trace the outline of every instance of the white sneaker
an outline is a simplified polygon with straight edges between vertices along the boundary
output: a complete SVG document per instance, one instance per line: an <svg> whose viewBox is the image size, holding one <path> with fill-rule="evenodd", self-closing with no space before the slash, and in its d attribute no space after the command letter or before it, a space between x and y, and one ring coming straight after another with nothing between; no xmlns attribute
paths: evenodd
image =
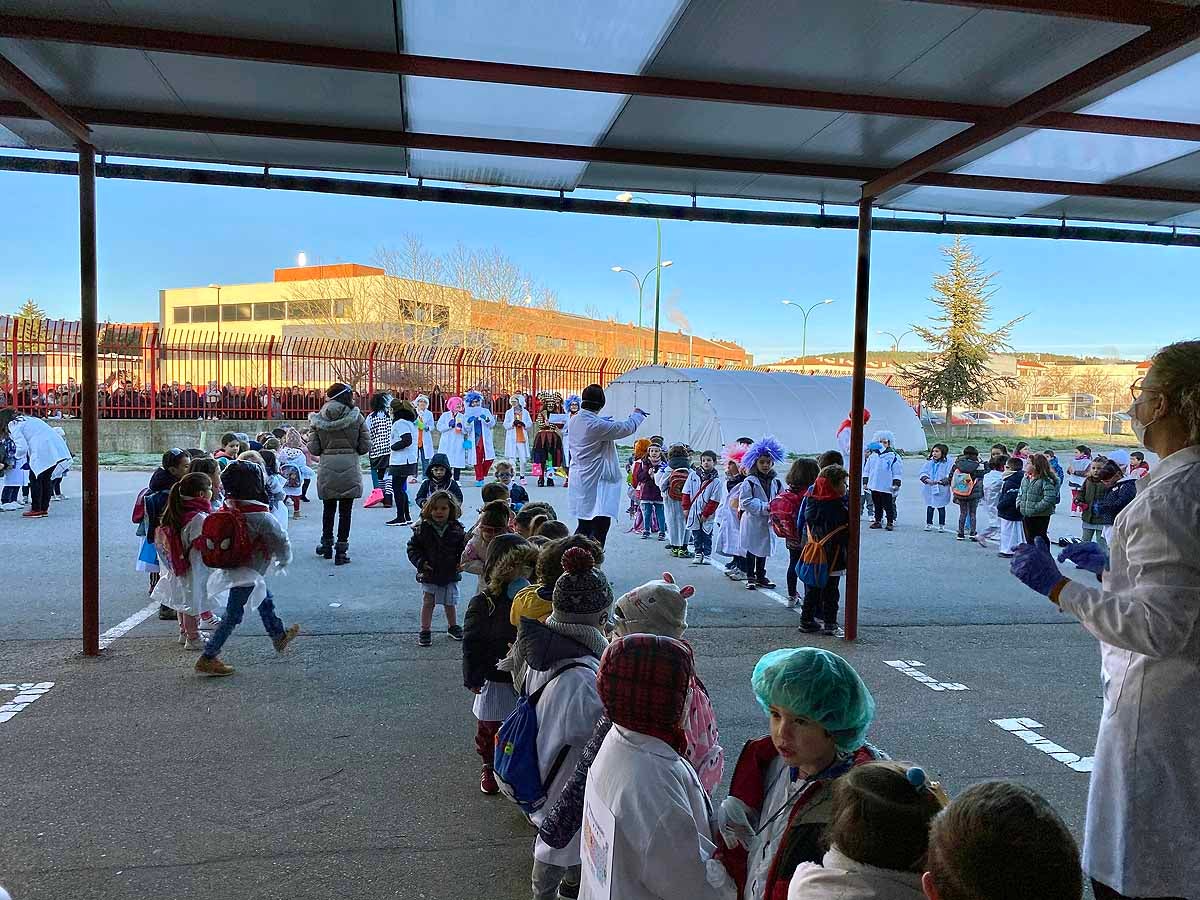
<svg viewBox="0 0 1200 900"><path fill-rule="evenodd" d="M946 529L945 526L938 526L938 530L937 528L938 533L945 533Z"/></svg>
<svg viewBox="0 0 1200 900"><path fill-rule="evenodd" d="M188 651L202 651L206 645L206 641L202 636L194 639L189 638L184 641L183 644L184 649Z"/></svg>
<svg viewBox="0 0 1200 900"><path fill-rule="evenodd" d="M207 619L200 619L198 623L198 629L202 631L214 631L219 625L222 620L215 615Z"/></svg>
<svg viewBox="0 0 1200 900"><path fill-rule="evenodd" d="M792 609L796 608L800 602L799 598L793 595L788 597L787 604L787 608Z"/></svg>
<svg viewBox="0 0 1200 900"><path fill-rule="evenodd" d="M7 511L14 511L19 509L20 505L15 501L11 501L0 505L0 510Z"/></svg>
<svg viewBox="0 0 1200 900"><path fill-rule="evenodd" d="M53 495L51 499L54 501L62 501L64 498L64 496L60 494L56 495Z"/></svg>
<svg viewBox="0 0 1200 900"><path fill-rule="evenodd" d="M932 532L934 527L933 528L932 524L927 524L924 529L925 532Z"/></svg>

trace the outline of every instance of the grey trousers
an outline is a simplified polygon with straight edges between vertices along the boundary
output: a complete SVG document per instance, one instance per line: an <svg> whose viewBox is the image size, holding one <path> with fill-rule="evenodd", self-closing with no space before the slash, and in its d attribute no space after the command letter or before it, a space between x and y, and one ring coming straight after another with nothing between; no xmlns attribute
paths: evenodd
<svg viewBox="0 0 1200 900"><path fill-rule="evenodd" d="M535 859L532 872L532 900L558 900L560 885L571 885L577 888L581 878L581 865L565 867L544 863Z"/></svg>

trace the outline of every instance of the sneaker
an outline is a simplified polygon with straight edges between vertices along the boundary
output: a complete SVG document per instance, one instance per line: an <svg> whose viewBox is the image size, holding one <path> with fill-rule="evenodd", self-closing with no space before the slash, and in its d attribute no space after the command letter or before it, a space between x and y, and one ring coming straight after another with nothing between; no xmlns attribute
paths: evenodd
<svg viewBox="0 0 1200 900"><path fill-rule="evenodd" d="M872 522L869 526L870 529L880 529L883 527L880 522Z"/></svg>
<svg viewBox="0 0 1200 900"><path fill-rule="evenodd" d="M751 591L757 590L758 584L752 579L747 579L746 590Z"/></svg>
<svg viewBox="0 0 1200 900"><path fill-rule="evenodd" d="M842 638L845 636L844 630L835 623L825 623L820 630L823 636Z"/></svg>
<svg viewBox="0 0 1200 900"><path fill-rule="evenodd" d="M216 629L222 621L220 617L211 614L206 618L202 617L199 621L198 626L199 630L204 631L212 631Z"/></svg>
<svg viewBox="0 0 1200 900"><path fill-rule="evenodd" d="M18 503L14 501L10 501L2 504L0 504L0 510L5 511L14 511L20 508Z"/></svg>
<svg viewBox="0 0 1200 900"><path fill-rule="evenodd" d="M702 554L696 554L691 563L691 565L696 566L703 566L706 562L706 557Z"/></svg>
<svg viewBox="0 0 1200 900"><path fill-rule="evenodd" d="M398 516L394 518L383 523L387 526L398 526L406 524L404 520Z"/></svg>
<svg viewBox="0 0 1200 900"><path fill-rule="evenodd" d="M934 530L934 526L931 524L927 524L924 529L925 532L931 532Z"/></svg>
<svg viewBox="0 0 1200 900"><path fill-rule="evenodd" d="M666 537L666 536L665 532L660 532L658 535L658 539L660 542L665 541Z"/></svg>
<svg viewBox="0 0 1200 900"><path fill-rule="evenodd" d="M679 554L680 558L689 559L693 558L695 554L693 552L689 551L687 547L679 547Z"/></svg>
<svg viewBox="0 0 1200 900"><path fill-rule="evenodd" d="M997 554L1001 558L1005 559L1009 559L1013 558L1015 554L1011 553L1001 552Z"/></svg>
<svg viewBox="0 0 1200 900"><path fill-rule="evenodd" d="M959 541L965 541L966 539L964 534L957 534L956 536L956 540Z"/></svg>
<svg viewBox="0 0 1200 900"><path fill-rule="evenodd" d="M177 620L177 614L175 610L167 606L160 605L158 612L158 618L161 620Z"/></svg>
<svg viewBox="0 0 1200 900"><path fill-rule="evenodd" d="M885 526L885 530L890 532L895 530L894 529L894 523L889 523Z"/></svg>
<svg viewBox="0 0 1200 900"><path fill-rule="evenodd" d="M765 578L763 578L756 581L757 586L767 589L774 589L777 585L773 582Z"/></svg>
<svg viewBox="0 0 1200 900"><path fill-rule="evenodd" d="M224 663L218 658L212 658L205 656L201 656L197 661L195 668L196 673L214 676L224 676L232 674L235 668Z"/></svg>
<svg viewBox="0 0 1200 900"><path fill-rule="evenodd" d="M484 482L481 480L476 479L475 483L475 487L480 488L483 486Z"/></svg>
<svg viewBox="0 0 1200 900"><path fill-rule="evenodd" d="M431 631L420 631L418 638L418 645L421 647L430 647L432 643Z"/></svg>
<svg viewBox="0 0 1200 900"><path fill-rule="evenodd" d="M463 631L460 625L453 625L448 627L447 632L450 638L456 641L463 641Z"/></svg>
<svg viewBox="0 0 1200 900"><path fill-rule="evenodd" d="M274 647L277 653L282 653L289 643L294 640L300 630L299 624L293 624L280 636L272 639Z"/></svg>
<svg viewBox="0 0 1200 900"><path fill-rule="evenodd" d="M735 582L746 581L746 574L738 570L734 570L727 573L727 576Z"/></svg>
<svg viewBox="0 0 1200 900"><path fill-rule="evenodd" d="M480 789L483 794L488 795L495 795L499 793L499 788L494 776L493 767L485 765L482 768L480 780Z"/></svg>
<svg viewBox="0 0 1200 900"><path fill-rule="evenodd" d="M195 638L186 638L182 643L183 648L188 651L202 651L206 644L205 639L199 637Z"/></svg>
<svg viewBox="0 0 1200 900"><path fill-rule="evenodd" d="M643 532L641 535L641 539L645 540L650 538L650 533L648 532Z"/></svg>
<svg viewBox="0 0 1200 900"><path fill-rule="evenodd" d="M53 495L51 499L54 501L61 501L65 498L64 497L63 495Z"/></svg>
<svg viewBox="0 0 1200 900"><path fill-rule="evenodd" d="M819 632L822 630L822 626L815 620L806 620L802 619L798 628L800 632L808 634L814 634Z"/></svg>
<svg viewBox="0 0 1200 900"><path fill-rule="evenodd" d="M47 517L48 513L45 511L39 511L30 509L21 514L23 518L36 518Z"/></svg>
<svg viewBox="0 0 1200 900"><path fill-rule="evenodd" d="M938 533L945 533L946 529L945 526L943 526L939 525L937 529Z"/></svg>
<svg viewBox="0 0 1200 900"><path fill-rule="evenodd" d="M801 602L800 598L794 595L790 595L787 599L787 608L792 609L796 608Z"/></svg>

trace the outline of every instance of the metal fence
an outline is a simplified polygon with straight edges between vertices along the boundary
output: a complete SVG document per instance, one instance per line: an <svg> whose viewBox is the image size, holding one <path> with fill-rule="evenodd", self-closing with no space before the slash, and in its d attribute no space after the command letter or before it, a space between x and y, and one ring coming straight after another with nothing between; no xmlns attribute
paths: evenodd
<svg viewBox="0 0 1200 900"><path fill-rule="evenodd" d="M633 358L596 358L472 348L415 346L382 342L189 331L134 324L104 324L98 334L99 411L102 418L169 419L295 419L320 408L327 385L339 381L351 384L360 400L386 388L405 399L427 394L433 411L440 414L448 398L476 389L500 412L507 408L510 395L520 392L534 398L540 390L558 391L565 397L592 383L605 384L641 364ZM0 357L0 406L12 404L22 412L42 416L78 416L80 405L81 351L79 323L68 321L41 321L0 316L0 335L5 349Z"/></svg>

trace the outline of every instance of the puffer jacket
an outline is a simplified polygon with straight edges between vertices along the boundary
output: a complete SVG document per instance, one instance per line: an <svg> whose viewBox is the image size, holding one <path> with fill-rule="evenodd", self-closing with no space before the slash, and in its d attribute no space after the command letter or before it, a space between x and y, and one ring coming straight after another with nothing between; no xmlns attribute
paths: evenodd
<svg viewBox="0 0 1200 900"><path fill-rule="evenodd" d="M1017 506L1023 517L1047 517L1053 514L1059 502L1059 481L1052 475L1048 477L1033 478L1023 477L1018 495Z"/></svg>
<svg viewBox="0 0 1200 900"><path fill-rule="evenodd" d="M422 520L415 525L407 546L407 554L417 573L417 580L423 584L443 586L460 581L462 576L458 569L459 561L466 544L465 530L459 521L450 522L442 534L429 522Z"/></svg>
<svg viewBox="0 0 1200 900"><path fill-rule="evenodd" d="M1084 481L1081 487L1077 501L1082 508L1081 513L1081 519L1084 524L1091 526L1112 525L1114 520L1105 518L1102 513L1094 509L1093 504L1100 500L1109 490L1108 486L1101 480L1088 477Z"/></svg>
<svg viewBox="0 0 1200 900"><path fill-rule="evenodd" d="M1095 502L1093 524L1113 525L1117 516L1122 510L1132 502L1136 494L1138 479L1136 475L1126 475L1115 484L1105 490Z"/></svg>
<svg viewBox="0 0 1200 900"><path fill-rule="evenodd" d="M358 499L363 495L362 473L359 458L370 451L370 436L361 410L331 399L316 413L309 413L308 420L312 430L307 443L308 452L320 458L317 479L317 493L320 500Z"/></svg>
<svg viewBox="0 0 1200 900"><path fill-rule="evenodd" d="M470 689L481 689L487 681L512 683L512 673L497 670L496 664L508 654L510 644L516 640L517 630L510 621L512 601L505 595L497 597L487 591L476 594L469 603L464 619L463 670L464 685Z"/></svg>

